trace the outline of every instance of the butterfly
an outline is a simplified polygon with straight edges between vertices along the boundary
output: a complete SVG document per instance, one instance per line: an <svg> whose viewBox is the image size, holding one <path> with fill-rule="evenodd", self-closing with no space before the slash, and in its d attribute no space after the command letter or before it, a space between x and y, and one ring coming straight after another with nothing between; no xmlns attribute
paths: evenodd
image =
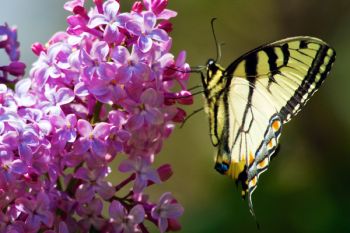
<svg viewBox="0 0 350 233"><path fill-rule="evenodd" d="M287 122L300 111L310 98L319 88L328 74L335 59L336 52L323 41L317 38L304 36L299 36L285 39L261 46L243 55L231 63L227 68L223 68L212 59L208 60L206 67L206 75L202 75L202 81L205 99L205 109L209 117L210 132L212 144L218 148L215 164L215 168L218 172L232 177L242 188L242 197L248 196L250 210L253 215L252 193L256 189L259 177L262 173L268 169L271 157L276 151L283 124Z"/></svg>

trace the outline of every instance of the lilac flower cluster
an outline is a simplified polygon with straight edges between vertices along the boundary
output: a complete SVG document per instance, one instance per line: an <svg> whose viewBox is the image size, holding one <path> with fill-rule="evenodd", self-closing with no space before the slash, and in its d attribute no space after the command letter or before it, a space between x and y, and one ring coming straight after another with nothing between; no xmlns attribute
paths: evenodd
<svg viewBox="0 0 350 233"><path fill-rule="evenodd" d="M17 40L17 32L16 28L11 28L6 24L4 25L0 25L0 49L4 49L6 54L8 55L9 61L9 65L0 65L0 83L12 83L16 81L20 77L24 75L25 68L25 64L19 60L20 55L19 50L19 43Z"/></svg>
<svg viewBox="0 0 350 233"><path fill-rule="evenodd" d="M175 104L192 104L191 94L186 88L188 73L189 67L185 60L185 52L181 52L176 59L170 52L172 40L168 33L173 29L169 19L176 16L176 12L166 9L168 0L150 0L136 1L129 12L121 14L119 1L113 0L94 0L94 7L88 11L84 6L84 0L73 0L65 3L64 8L72 13L67 19L68 25L66 32L58 32L44 45L36 42L31 48L39 58L33 65L29 77L16 82L13 90L0 82L0 207L0 232L125 232L148 232L145 221L155 224L161 232L181 229L178 220L184 209L168 191L153 201L146 193L148 187L168 180L173 173L168 163L154 169L153 163L165 140L171 133L176 122L182 122L186 113ZM0 35L6 34L8 39L0 41L1 48L5 48L14 63L18 58L18 43L16 39L16 31L5 26L0 28ZM7 73L22 75L17 66L16 72L3 68ZM118 165L112 164L116 156L123 158ZM110 174L114 174L113 181L108 181Z"/></svg>

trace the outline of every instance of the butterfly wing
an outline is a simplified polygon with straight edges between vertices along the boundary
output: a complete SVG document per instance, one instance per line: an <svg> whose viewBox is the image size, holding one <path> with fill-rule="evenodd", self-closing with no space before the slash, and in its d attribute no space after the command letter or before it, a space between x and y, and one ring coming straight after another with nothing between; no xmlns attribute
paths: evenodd
<svg viewBox="0 0 350 233"><path fill-rule="evenodd" d="M324 42L319 39L311 37L293 37L262 46L242 56L231 64L226 70L224 75L228 77L248 79L250 83L254 83L256 89L265 89L270 94L269 99L272 105L276 107L282 118L284 123L288 121L299 112L308 100L317 90L321 85L329 72L335 59L335 51Z"/></svg>
<svg viewBox="0 0 350 233"><path fill-rule="evenodd" d="M230 176L242 185L242 196L249 194L249 201L251 212L252 208L251 195L256 187L258 180L260 174L267 169L271 156L276 150L282 127L282 119L275 106L270 104L269 93L263 89L258 89L246 79L240 78L234 78L231 82L230 90L225 95L222 99L226 101L228 107L226 113L228 121L225 126L227 130L224 130L220 141L218 155L216 161L216 167L219 172L223 164L229 164L228 169L224 173Z"/></svg>
<svg viewBox="0 0 350 233"><path fill-rule="evenodd" d="M237 182L241 182L243 195L248 193L250 206L252 212L251 194L255 190L260 174L267 169L272 155L276 150L283 123L288 122L304 105L320 86L328 74L335 59L335 51L324 42L316 38L308 37L294 37L268 44L260 47L242 56L231 64L223 73L227 80L225 91L222 97L218 99L219 105L227 106L225 112L226 116L225 129L221 135L216 165L217 170L233 177ZM224 164L228 164L226 171L222 168Z"/></svg>

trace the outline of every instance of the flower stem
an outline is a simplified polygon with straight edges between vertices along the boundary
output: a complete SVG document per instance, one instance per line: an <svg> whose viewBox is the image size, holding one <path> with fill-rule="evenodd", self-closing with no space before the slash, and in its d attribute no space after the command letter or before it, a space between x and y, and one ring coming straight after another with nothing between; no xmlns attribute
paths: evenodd
<svg viewBox="0 0 350 233"><path fill-rule="evenodd" d="M123 188L123 187L135 179L136 177L135 173L134 173L131 175L126 179L119 184L115 187L116 192Z"/></svg>
<svg viewBox="0 0 350 233"><path fill-rule="evenodd" d="M93 116L91 120L91 124L95 124L94 123L99 121L99 117L102 106L102 103L98 101L97 101L94 107L94 111Z"/></svg>
<svg viewBox="0 0 350 233"><path fill-rule="evenodd" d="M143 233L149 233L148 229L147 229L143 223L140 223L139 226L142 232Z"/></svg>

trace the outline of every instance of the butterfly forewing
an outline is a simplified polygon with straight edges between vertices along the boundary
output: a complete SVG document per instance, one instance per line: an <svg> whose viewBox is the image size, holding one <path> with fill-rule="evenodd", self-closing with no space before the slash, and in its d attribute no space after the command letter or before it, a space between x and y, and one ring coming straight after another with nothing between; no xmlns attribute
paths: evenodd
<svg viewBox="0 0 350 233"><path fill-rule="evenodd" d="M319 39L310 37L295 37L279 41L266 45L260 47L244 55L231 64L225 71L225 75L231 79L236 78L252 79L255 83L269 92L272 97L271 102L276 108L285 122L298 113L301 108L320 86L328 74L335 59L335 51L324 42ZM250 60L257 57L256 73L253 79L246 71L246 67Z"/></svg>
<svg viewBox="0 0 350 233"><path fill-rule="evenodd" d="M211 133L217 142L218 150L215 167L219 172L232 176L237 182L241 182L243 194L249 193L250 205L252 211L251 194L255 189L260 174L268 168L270 158L276 150L283 123L288 122L292 116L296 115L312 95L320 86L328 74L335 59L335 51L324 42L319 39L310 37L293 37L262 46L240 57L224 70L213 62L208 63L208 75L203 83L205 91L210 121ZM211 76L214 72L215 76Z"/></svg>

